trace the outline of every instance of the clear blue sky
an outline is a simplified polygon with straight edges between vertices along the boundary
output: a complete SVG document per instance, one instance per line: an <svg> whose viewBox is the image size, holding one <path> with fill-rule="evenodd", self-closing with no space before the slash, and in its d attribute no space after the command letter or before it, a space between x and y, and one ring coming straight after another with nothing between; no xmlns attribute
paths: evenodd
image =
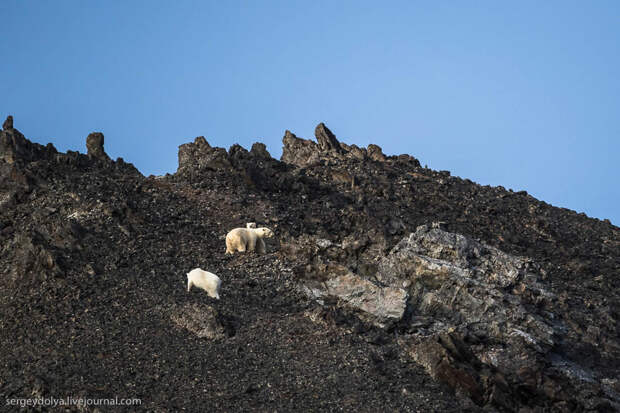
<svg viewBox="0 0 620 413"><path fill-rule="evenodd" d="M105 133L107 153L133 163L146 175L176 171L177 146L203 134L212 145L227 147L237 142L248 148L257 140L265 142L272 155L279 158L285 129L311 139L315 125L323 120L342 141L362 145L378 143L387 154L409 153L433 169L445 170L477 182L527 191L539 199L620 224L620 1L394 1L390 2L338 1L46 1L4 0L0 1L0 118L13 113L16 127L33 140L42 143L53 142L59 150L85 150L85 138L91 130Z"/></svg>

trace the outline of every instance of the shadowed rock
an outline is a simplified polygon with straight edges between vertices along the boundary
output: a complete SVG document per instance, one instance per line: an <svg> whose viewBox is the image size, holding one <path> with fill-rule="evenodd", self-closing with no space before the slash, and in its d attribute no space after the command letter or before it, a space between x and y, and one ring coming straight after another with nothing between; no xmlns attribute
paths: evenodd
<svg viewBox="0 0 620 413"><path fill-rule="evenodd" d="M250 153L255 156L262 158L271 159L271 156L267 149L265 144L259 142L255 142L252 146Z"/></svg>
<svg viewBox="0 0 620 413"><path fill-rule="evenodd" d="M3 130L8 130L13 129L13 118L10 114L6 119L3 124Z"/></svg>
<svg viewBox="0 0 620 413"><path fill-rule="evenodd" d="M184 144L179 146L178 157L179 161L178 172L186 172L192 174L206 168L213 170L223 169L230 170L232 166L229 160L227 151L223 148L215 147L211 147L203 136L199 136L191 143Z"/></svg>
<svg viewBox="0 0 620 413"><path fill-rule="evenodd" d="M104 146L104 137L103 133L98 132L94 132L89 134L86 140L87 153L89 157L102 160L110 160L109 156L105 153Z"/></svg>
<svg viewBox="0 0 620 413"><path fill-rule="evenodd" d="M25 138L23 134L13 126L13 118L10 114L3 123L3 129L0 133L0 159L4 160L7 164L13 164L17 162L28 162L43 159L47 159L55 155L57 151L51 143L45 146L32 142Z"/></svg>

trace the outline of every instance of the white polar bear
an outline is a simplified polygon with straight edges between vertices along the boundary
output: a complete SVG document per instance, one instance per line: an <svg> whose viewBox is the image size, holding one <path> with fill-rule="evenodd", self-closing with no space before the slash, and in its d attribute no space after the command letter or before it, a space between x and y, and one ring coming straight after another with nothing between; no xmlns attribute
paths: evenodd
<svg viewBox="0 0 620 413"><path fill-rule="evenodd" d="M205 271L199 268L196 268L187 273L188 282L187 287L188 292L191 290L192 286L195 286L202 289L206 291L210 297L214 298L219 300L219 294L221 283L220 278L216 275L207 271Z"/></svg>
<svg viewBox="0 0 620 413"><path fill-rule="evenodd" d="M235 228L228 233L226 237L226 254L233 254L236 252L256 251L261 254L266 253L266 247L263 238L269 238L274 236L273 232L268 228L263 227L259 228Z"/></svg>
<svg viewBox="0 0 620 413"><path fill-rule="evenodd" d="M246 223L246 228L256 228L256 223L254 222L248 222L250 223Z"/></svg>

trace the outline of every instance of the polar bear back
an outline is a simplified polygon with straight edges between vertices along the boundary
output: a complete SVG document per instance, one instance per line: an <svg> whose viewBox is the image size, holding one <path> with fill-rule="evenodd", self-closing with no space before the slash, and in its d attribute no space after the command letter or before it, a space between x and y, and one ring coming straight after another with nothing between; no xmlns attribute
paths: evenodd
<svg viewBox="0 0 620 413"><path fill-rule="evenodd" d="M188 283L188 291L190 291L192 286L195 286L206 291L209 296L213 298L220 299L219 294L221 283L221 281L219 277L211 272L205 271L199 268L197 268L187 273Z"/></svg>

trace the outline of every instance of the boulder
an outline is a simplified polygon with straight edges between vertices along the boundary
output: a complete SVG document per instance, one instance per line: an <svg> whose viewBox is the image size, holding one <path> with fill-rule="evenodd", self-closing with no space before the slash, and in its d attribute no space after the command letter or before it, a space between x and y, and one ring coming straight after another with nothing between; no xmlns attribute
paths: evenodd
<svg viewBox="0 0 620 413"><path fill-rule="evenodd" d="M218 314L216 310L209 306L200 304L183 304L185 305L175 307L172 312L171 319L177 326L187 330L201 338L214 339L220 338L225 336L225 328L217 321Z"/></svg>

